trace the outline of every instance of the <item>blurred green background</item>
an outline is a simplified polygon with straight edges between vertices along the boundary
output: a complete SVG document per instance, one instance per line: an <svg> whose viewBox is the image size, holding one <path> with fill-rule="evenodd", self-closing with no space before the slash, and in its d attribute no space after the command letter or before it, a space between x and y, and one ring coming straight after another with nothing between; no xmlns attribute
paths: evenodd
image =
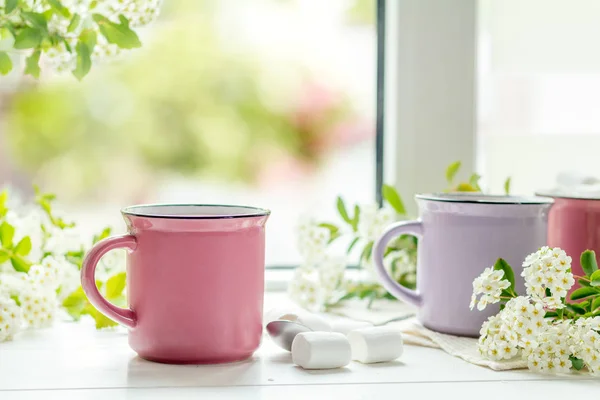
<svg viewBox="0 0 600 400"><path fill-rule="evenodd" d="M255 184L275 160L286 158L301 166L318 164L333 146L343 145L335 135L344 123L362 117L343 88L332 86L304 64L282 64L286 74L272 75L264 60L254 54L233 49L226 37L236 35L235 30L223 36L219 23L229 9L216 0L167 0L164 5L160 20L143 34L144 50L122 56L123 60L95 68L90 76L81 84L69 77L51 79L48 83L21 86L11 97L5 110L3 128L13 161L22 171L66 197L75 199L102 196L122 171L135 172L138 183L150 180L156 174L174 173ZM347 24L373 26L374 0L343 1L342 16ZM275 8L299 6L292 1L254 1Z"/></svg>

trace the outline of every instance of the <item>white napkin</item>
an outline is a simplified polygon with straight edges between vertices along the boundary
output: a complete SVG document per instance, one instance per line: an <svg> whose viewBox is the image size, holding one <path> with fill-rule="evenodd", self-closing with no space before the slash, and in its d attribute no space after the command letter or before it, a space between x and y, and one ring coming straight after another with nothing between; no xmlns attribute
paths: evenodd
<svg viewBox="0 0 600 400"><path fill-rule="evenodd" d="M490 368L497 371L505 370L522 369L527 368L527 363L519 358L510 360L498 361L489 360L481 356L477 349L477 339L472 338L460 337L450 335L436 332L423 327L415 318L401 323L389 323L390 326L398 326L400 330L404 333L404 343L407 344L441 349L453 356L458 357L470 363Z"/></svg>

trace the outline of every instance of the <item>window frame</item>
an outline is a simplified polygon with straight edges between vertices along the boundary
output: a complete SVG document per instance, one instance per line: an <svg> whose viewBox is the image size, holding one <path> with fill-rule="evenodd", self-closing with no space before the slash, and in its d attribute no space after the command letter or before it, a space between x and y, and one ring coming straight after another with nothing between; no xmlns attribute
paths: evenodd
<svg viewBox="0 0 600 400"><path fill-rule="evenodd" d="M417 193L441 191L446 186L445 169L452 162L460 160L464 171L475 171L477 142L477 115L476 100L478 9L476 0L379 0L385 3L385 48L383 56L385 67L383 118L386 144L383 149L384 175L385 182L395 185L404 200L408 215L417 216L418 212L413 196Z"/></svg>

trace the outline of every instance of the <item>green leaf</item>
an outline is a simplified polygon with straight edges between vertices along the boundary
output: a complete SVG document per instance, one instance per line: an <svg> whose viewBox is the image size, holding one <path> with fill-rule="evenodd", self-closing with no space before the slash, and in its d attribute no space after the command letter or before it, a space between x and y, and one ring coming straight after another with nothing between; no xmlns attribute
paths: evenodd
<svg viewBox="0 0 600 400"><path fill-rule="evenodd" d="M97 0L92 0L94 1L91 1L89 5L89 9L91 10L96 8L98 3Z"/></svg>
<svg viewBox="0 0 600 400"><path fill-rule="evenodd" d="M118 324L102 314L97 310L89 303L87 303L83 313L88 314L95 320L96 329L99 329L117 326Z"/></svg>
<svg viewBox="0 0 600 400"><path fill-rule="evenodd" d="M66 18L70 18L72 16L67 8L63 6L61 2L57 0L48 0L48 2L53 10L61 15Z"/></svg>
<svg viewBox="0 0 600 400"><path fill-rule="evenodd" d="M24 27L21 31L16 37L13 45L15 49L26 49L38 47L42 40L42 36L41 32L37 29L29 27Z"/></svg>
<svg viewBox="0 0 600 400"><path fill-rule="evenodd" d="M510 289L515 290L515 280L514 273L511 267L504 259L500 258L495 262L494 268L496 270L502 270L504 273L504 278L510 282Z"/></svg>
<svg viewBox="0 0 600 400"><path fill-rule="evenodd" d="M372 254L372 250L374 245L374 241L371 241L365 246L361 254L360 259L362 265L362 261L368 262L370 259Z"/></svg>
<svg viewBox="0 0 600 400"><path fill-rule="evenodd" d="M98 24L100 31L109 43L115 44L121 48L125 49L129 49L141 47L141 43L136 33L129 28L129 21L122 15L119 16L120 24L115 23L100 14L94 14L93 17L94 21Z"/></svg>
<svg viewBox="0 0 600 400"><path fill-rule="evenodd" d="M342 198L338 196L337 199L337 209L339 213L339 214L344 221L350 224L351 224L352 221L349 216L346 209L345 204Z"/></svg>
<svg viewBox="0 0 600 400"><path fill-rule="evenodd" d="M557 315L557 319L563 319L564 315L564 308L561 308L556 310Z"/></svg>
<svg viewBox="0 0 600 400"><path fill-rule="evenodd" d="M79 81L88 74L90 70L92 65L91 56L91 52L88 46L80 40L76 46L77 57L76 58L76 66L72 73Z"/></svg>
<svg viewBox="0 0 600 400"><path fill-rule="evenodd" d="M479 190L468 183L461 183L456 187L455 191L460 192L478 192Z"/></svg>
<svg viewBox="0 0 600 400"><path fill-rule="evenodd" d="M355 205L354 208L354 215L350 223L352 227L354 232L357 232L358 230L358 225L360 217L360 207L357 205Z"/></svg>
<svg viewBox="0 0 600 400"><path fill-rule="evenodd" d="M544 318L553 318L557 317L558 314L554 311L547 311L544 316Z"/></svg>
<svg viewBox="0 0 600 400"><path fill-rule="evenodd" d="M591 305L591 311L595 311L599 306L600 308L600 297L595 297L592 302Z"/></svg>
<svg viewBox="0 0 600 400"><path fill-rule="evenodd" d="M451 185L455 177L461 166L461 162L460 161L456 161L448 166L446 172L446 178L448 183Z"/></svg>
<svg viewBox="0 0 600 400"><path fill-rule="evenodd" d="M7 213L8 209L6 206L6 202L8 197L7 191L5 190L1 192L0 193L0 217L2 217Z"/></svg>
<svg viewBox="0 0 600 400"><path fill-rule="evenodd" d="M328 229L330 233L330 236L329 243L341 236L339 232L339 227L333 224L327 223L321 223L317 226Z"/></svg>
<svg viewBox="0 0 600 400"><path fill-rule="evenodd" d="M90 51L90 53L93 52L95 46L97 42L97 35L95 31L91 29L87 29L83 31L82 31L80 35L79 36L79 40L87 45Z"/></svg>
<svg viewBox="0 0 600 400"><path fill-rule="evenodd" d="M75 320L79 320L82 314L84 314L86 306L88 303L86 296L81 287L78 288L78 289L71 293L68 297L64 299L62 305L71 317Z"/></svg>
<svg viewBox="0 0 600 400"><path fill-rule="evenodd" d="M570 299L572 300L576 300L584 298L591 296L595 296L599 294L600 294L600 290L592 287L584 287L576 290L571 293Z"/></svg>
<svg viewBox="0 0 600 400"><path fill-rule="evenodd" d="M393 208L399 215L406 215L405 207L401 198L399 194L395 188L390 185L384 184L382 188L382 193L383 197Z"/></svg>
<svg viewBox="0 0 600 400"><path fill-rule="evenodd" d="M13 244L13 239L15 231L14 227L5 221L0 225L0 241L5 249L9 249L12 248Z"/></svg>
<svg viewBox="0 0 600 400"><path fill-rule="evenodd" d="M583 360L580 359L571 355L570 357L569 355L569 359L572 363L573 368L576 370L580 370L583 368L584 364Z"/></svg>
<svg viewBox="0 0 600 400"><path fill-rule="evenodd" d="M26 60L25 74L28 74L36 78L39 78L40 72L39 62L41 51L37 50L29 56Z"/></svg>
<svg viewBox="0 0 600 400"><path fill-rule="evenodd" d="M13 255L10 260L12 265L15 270L19 272L23 272L27 273L31 267L31 263L21 257L17 255L13 254Z"/></svg>
<svg viewBox="0 0 600 400"><path fill-rule="evenodd" d="M504 185L504 192L507 196L508 195L510 194L511 184L511 177L509 177L505 180Z"/></svg>
<svg viewBox="0 0 600 400"><path fill-rule="evenodd" d="M9 260L10 258L10 254L7 250L1 249L0 250L0 264L1 264Z"/></svg>
<svg viewBox="0 0 600 400"><path fill-rule="evenodd" d="M578 279L578 284L579 282L580 286L586 287L590 287L591 286L589 281L582 279Z"/></svg>
<svg viewBox="0 0 600 400"><path fill-rule="evenodd" d="M361 299L371 296L374 294L376 295L376 291L372 287L368 287L362 290L358 293L358 297Z"/></svg>
<svg viewBox="0 0 600 400"><path fill-rule="evenodd" d="M42 31L42 33L47 32L48 29L46 17L42 14L33 12L27 12L23 11L21 14L23 18L27 21L35 28Z"/></svg>
<svg viewBox="0 0 600 400"><path fill-rule="evenodd" d="M75 31L79 25L81 20L81 18L79 14L75 13L72 17L67 29L67 32L71 33Z"/></svg>
<svg viewBox="0 0 600 400"><path fill-rule="evenodd" d="M96 235L94 235L93 240L93 242L94 244L110 236L111 230L110 226L103 229L103 230L100 234Z"/></svg>
<svg viewBox="0 0 600 400"><path fill-rule="evenodd" d="M9 73L12 69L13 65L11 60L9 56L6 52L2 51L0 51L0 74L5 75Z"/></svg>
<svg viewBox="0 0 600 400"><path fill-rule="evenodd" d="M600 286L600 271L595 271L590 277L590 286L594 287L599 286Z"/></svg>
<svg viewBox="0 0 600 400"><path fill-rule="evenodd" d="M10 294L10 298L18 305L16 306L21 306L21 303L19 299L19 296L15 294L12 294L11 296Z"/></svg>
<svg viewBox="0 0 600 400"><path fill-rule="evenodd" d="M5 14L9 14L13 11L14 11L18 4L18 0L6 0L5 3Z"/></svg>
<svg viewBox="0 0 600 400"><path fill-rule="evenodd" d="M598 271L598 267L596 258L595 251L591 250L586 250L581 253L580 259L580 263L583 269L586 274L589 278L594 272Z"/></svg>
<svg viewBox="0 0 600 400"><path fill-rule="evenodd" d="M32 246L31 240L29 236L25 236L27 237L22 238L19 242L14 249L15 253L22 256L26 256L30 253Z"/></svg>
<svg viewBox="0 0 600 400"><path fill-rule="evenodd" d="M360 239L360 237L357 237L353 239L349 246L347 250L347 254L349 254Z"/></svg>
<svg viewBox="0 0 600 400"><path fill-rule="evenodd" d="M481 178L481 176L476 173L473 173L469 179L469 184L478 191L481 191L481 189L479 185L479 181Z"/></svg>
<svg viewBox="0 0 600 400"><path fill-rule="evenodd" d="M122 295L123 290L125 289L126 283L126 272L121 272L109 278L106 283L106 298L110 300L118 297Z"/></svg>
<svg viewBox="0 0 600 400"><path fill-rule="evenodd" d="M576 313L577 314L583 315L584 314L587 312L585 308L580 305L580 304L573 303L571 304L567 304L567 306L566 306L568 310Z"/></svg>

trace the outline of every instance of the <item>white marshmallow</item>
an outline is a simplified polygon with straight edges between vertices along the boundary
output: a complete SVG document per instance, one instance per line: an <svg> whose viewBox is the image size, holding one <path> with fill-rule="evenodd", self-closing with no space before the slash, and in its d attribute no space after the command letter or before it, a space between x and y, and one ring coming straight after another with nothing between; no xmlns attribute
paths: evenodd
<svg viewBox="0 0 600 400"><path fill-rule="evenodd" d="M301 367L305 369L327 369L343 367L349 364L351 360L351 349L350 344L346 336L340 333L334 332L305 332L297 335L294 340L291 348L293 362Z"/></svg>
<svg viewBox="0 0 600 400"><path fill-rule="evenodd" d="M352 359L364 363L370 363L385 362L394 360L401 356L403 352L403 341L401 331L390 327L380 326L382 327L372 327L359 329L351 331L347 336L351 346L352 354Z"/></svg>
<svg viewBox="0 0 600 400"><path fill-rule="evenodd" d="M342 333L346 335L350 332L354 330L363 328L372 327L374 324L364 321L359 321L347 319L340 319L338 320L334 320L331 324L333 332L337 332Z"/></svg>

